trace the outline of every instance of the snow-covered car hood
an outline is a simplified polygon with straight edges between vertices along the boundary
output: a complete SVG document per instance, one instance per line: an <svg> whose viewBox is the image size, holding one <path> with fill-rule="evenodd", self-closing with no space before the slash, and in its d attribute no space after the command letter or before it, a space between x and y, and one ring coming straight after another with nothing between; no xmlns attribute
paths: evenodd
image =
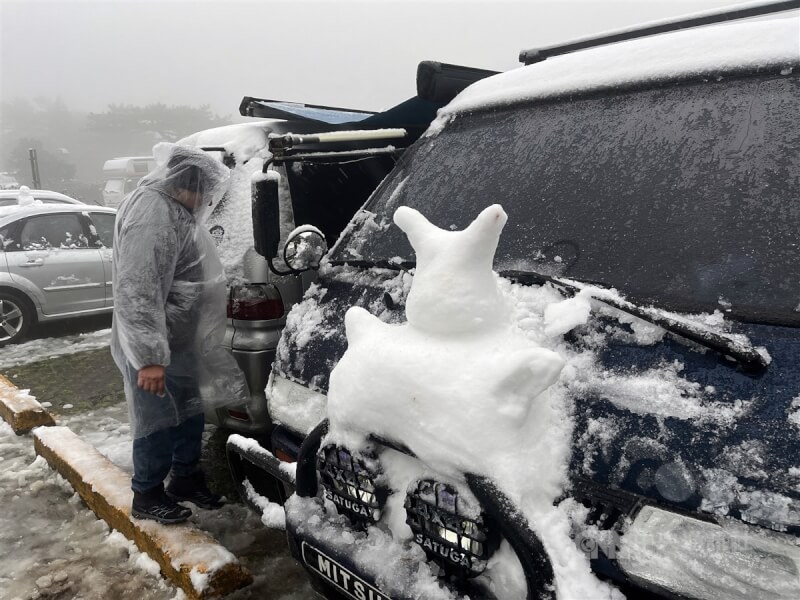
<svg viewBox="0 0 800 600"><path fill-rule="evenodd" d="M713 325L747 335L754 345L766 348L772 360L766 372L759 376L748 376L717 354L674 339L654 325L596 310L586 325L545 342L567 357L562 384L566 386L575 421L570 472L576 480L585 479L618 488L676 508L733 516L746 521L784 531L800 531L800 448L798 433L800 429L800 376L795 367L795 358L800 350L800 332L796 328L724 323L720 314L697 317ZM387 323L405 322L405 303L412 277L402 270L327 265L302 302L290 313L274 366L274 378L290 380L325 395L328 388L328 376L347 348L343 317L350 306L360 306ZM545 305L563 301L555 291L503 282L503 289L514 298L519 322L541 319Z"/></svg>

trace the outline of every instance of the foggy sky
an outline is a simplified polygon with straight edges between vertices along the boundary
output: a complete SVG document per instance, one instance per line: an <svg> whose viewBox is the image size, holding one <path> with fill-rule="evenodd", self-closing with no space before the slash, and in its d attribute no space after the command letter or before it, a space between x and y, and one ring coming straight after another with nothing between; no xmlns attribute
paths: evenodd
<svg viewBox="0 0 800 600"><path fill-rule="evenodd" d="M156 102L210 106L218 115L236 115L243 95L355 108L386 109L415 94L416 65L422 60L435 60L498 70L516 68L520 50L660 18L734 4L737 0L646 0L612 1L530 0L526 2L442 0L425 2L391 0L305 2L301 0L177 2L128 1L56 2L0 0L0 99L60 97L70 108L101 111L110 103L145 104Z"/></svg>

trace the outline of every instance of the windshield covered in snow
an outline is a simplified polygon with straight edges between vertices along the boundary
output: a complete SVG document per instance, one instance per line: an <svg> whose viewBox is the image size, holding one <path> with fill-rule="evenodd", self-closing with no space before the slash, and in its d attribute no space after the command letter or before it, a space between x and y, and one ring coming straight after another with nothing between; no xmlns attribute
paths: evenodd
<svg viewBox="0 0 800 600"><path fill-rule="evenodd" d="M356 220L356 226L334 251L331 259L385 263L414 261L413 250L390 218L397 206L406 205L425 211L432 222L444 228L463 229L479 208L500 201L511 217L495 257L494 270L530 270L598 283L616 288L632 300L682 312L711 312L719 308L732 317L757 322L800 325L800 266L797 237L800 218L797 189L800 155L790 149L800 147L798 130L792 123L799 111L800 82L794 73L679 86L495 110L457 118L438 134L420 141Z"/></svg>

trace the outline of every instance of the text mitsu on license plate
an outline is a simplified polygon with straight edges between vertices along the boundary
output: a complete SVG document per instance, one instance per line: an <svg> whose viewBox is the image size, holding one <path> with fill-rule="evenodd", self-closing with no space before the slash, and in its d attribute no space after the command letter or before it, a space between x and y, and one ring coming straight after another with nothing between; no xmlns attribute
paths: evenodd
<svg viewBox="0 0 800 600"><path fill-rule="evenodd" d="M355 600L391 600L391 599L335 561L306 543L302 542L302 554L304 562L316 572L345 592Z"/></svg>

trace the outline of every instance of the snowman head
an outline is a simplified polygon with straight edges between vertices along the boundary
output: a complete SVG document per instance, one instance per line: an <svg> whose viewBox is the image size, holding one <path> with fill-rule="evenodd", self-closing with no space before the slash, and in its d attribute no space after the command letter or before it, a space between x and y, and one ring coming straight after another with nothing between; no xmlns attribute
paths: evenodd
<svg viewBox="0 0 800 600"><path fill-rule="evenodd" d="M417 329L439 333L451 333L476 331L495 325L504 319L506 314L504 303L498 289L496 276L491 269L500 234L508 218L500 205L495 204L483 210L464 231L446 231L432 224L419 212L408 207L399 207L394 215L394 221L406 234L416 253L416 271L406 305L406 314L409 324Z"/></svg>

